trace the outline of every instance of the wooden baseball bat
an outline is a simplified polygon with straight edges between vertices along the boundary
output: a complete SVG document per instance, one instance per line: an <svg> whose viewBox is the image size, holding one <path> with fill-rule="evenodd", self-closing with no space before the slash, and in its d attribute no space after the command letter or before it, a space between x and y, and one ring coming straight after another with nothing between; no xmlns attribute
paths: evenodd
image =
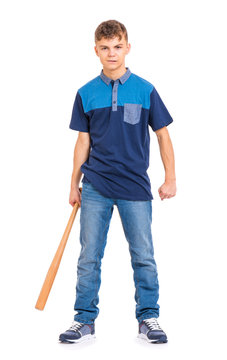
<svg viewBox="0 0 227 360"><path fill-rule="evenodd" d="M57 250L50 266L45 279L41 290L36 304L35 308L39 310L43 310L45 306L47 300L54 281L56 275L59 267L64 250L71 230L75 217L79 207L79 203L75 203L67 225ZM82 191L82 188L79 188L80 192Z"/></svg>

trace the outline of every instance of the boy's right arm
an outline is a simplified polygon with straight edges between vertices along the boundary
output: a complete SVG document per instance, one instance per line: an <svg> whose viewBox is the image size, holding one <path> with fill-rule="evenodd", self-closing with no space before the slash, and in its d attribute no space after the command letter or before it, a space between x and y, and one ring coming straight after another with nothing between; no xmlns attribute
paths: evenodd
<svg viewBox="0 0 227 360"><path fill-rule="evenodd" d="M69 199L69 203L73 206L74 206L76 202L81 206L81 194L79 190L79 185L82 174L81 170L80 169L81 165L88 159L90 152L90 133L88 132L79 132L77 140L74 151L73 167L73 171L71 181L71 187Z"/></svg>

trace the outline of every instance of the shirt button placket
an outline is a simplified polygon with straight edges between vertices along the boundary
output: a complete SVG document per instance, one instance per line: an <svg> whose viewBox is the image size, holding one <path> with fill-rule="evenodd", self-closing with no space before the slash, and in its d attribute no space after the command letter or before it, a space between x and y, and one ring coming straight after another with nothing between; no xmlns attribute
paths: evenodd
<svg viewBox="0 0 227 360"><path fill-rule="evenodd" d="M112 93L112 111L117 111L117 98L118 90L119 80L117 80L113 82L114 86L113 84Z"/></svg>

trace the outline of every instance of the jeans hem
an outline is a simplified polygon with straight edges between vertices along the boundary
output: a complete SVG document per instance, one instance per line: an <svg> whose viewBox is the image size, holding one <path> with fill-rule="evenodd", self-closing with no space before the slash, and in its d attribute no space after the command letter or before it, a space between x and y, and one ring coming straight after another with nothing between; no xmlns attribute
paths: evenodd
<svg viewBox="0 0 227 360"><path fill-rule="evenodd" d="M152 317L157 318L160 316L157 314L146 314L142 316L141 316L138 318L137 319L139 323L146 319L151 318Z"/></svg>
<svg viewBox="0 0 227 360"><path fill-rule="evenodd" d="M81 319L77 317L74 317L74 320L80 322L80 323L89 324L91 325L95 323L94 322L93 320L89 320Z"/></svg>

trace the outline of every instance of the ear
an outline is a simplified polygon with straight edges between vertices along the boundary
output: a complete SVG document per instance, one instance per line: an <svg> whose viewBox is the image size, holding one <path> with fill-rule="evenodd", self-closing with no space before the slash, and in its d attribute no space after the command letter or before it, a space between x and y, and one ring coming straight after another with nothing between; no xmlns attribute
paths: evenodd
<svg viewBox="0 0 227 360"><path fill-rule="evenodd" d="M95 44L94 48L96 55L99 57L98 51L96 46Z"/></svg>
<svg viewBox="0 0 227 360"><path fill-rule="evenodd" d="M131 48L131 44L129 43L128 42L126 53L127 54L130 52Z"/></svg>

